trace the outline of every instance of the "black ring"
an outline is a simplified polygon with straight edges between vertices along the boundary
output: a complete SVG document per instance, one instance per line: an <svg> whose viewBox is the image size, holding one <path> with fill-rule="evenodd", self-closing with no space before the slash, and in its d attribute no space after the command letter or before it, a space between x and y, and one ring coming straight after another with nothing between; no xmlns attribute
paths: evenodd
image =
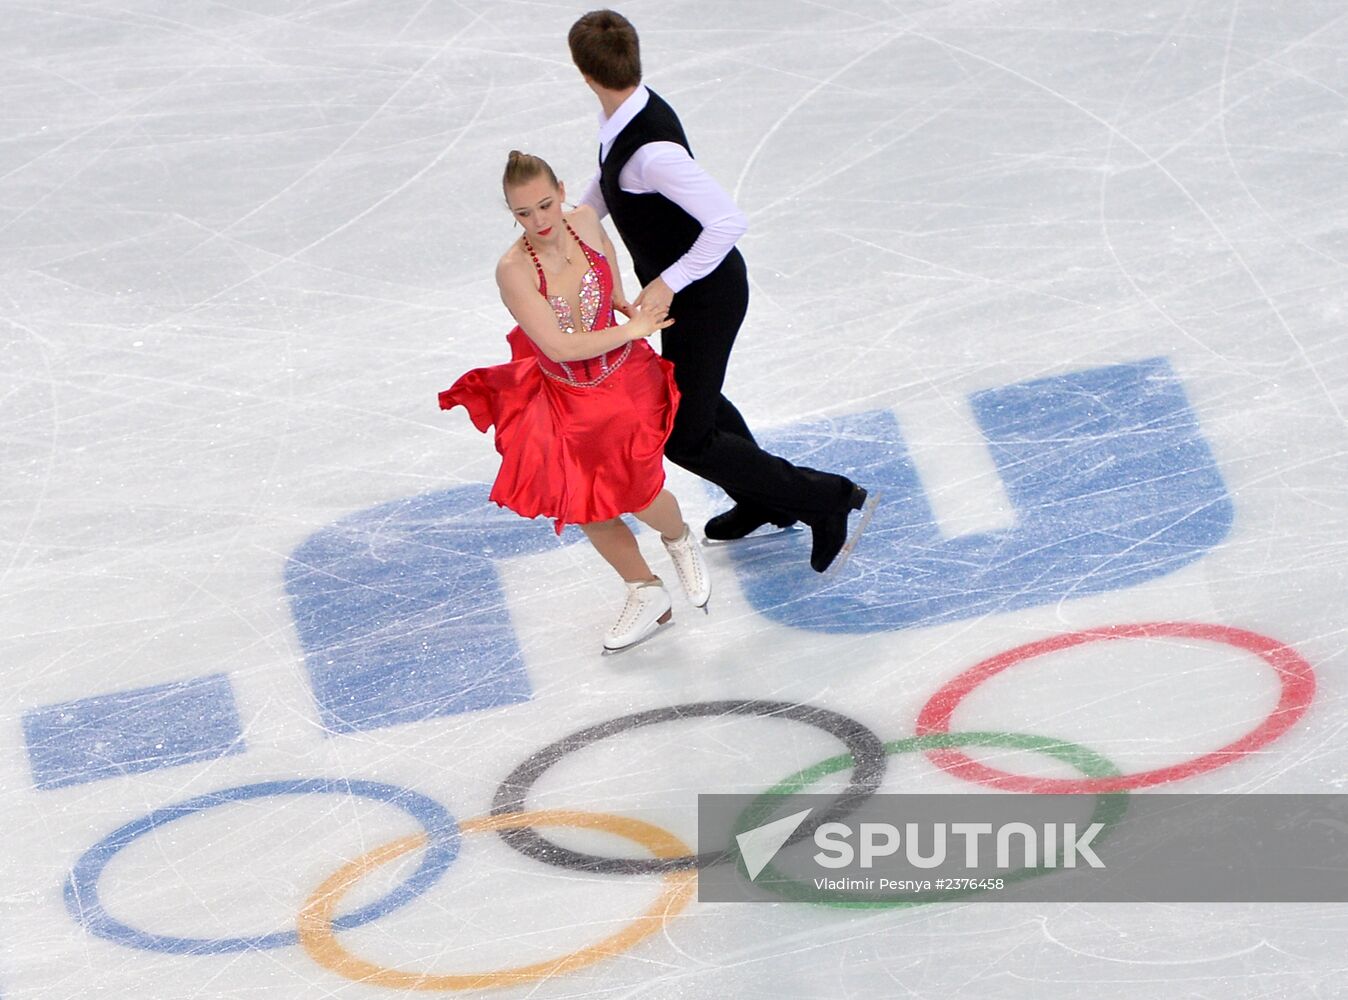
<svg viewBox="0 0 1348 1000"><path fill-rule="evenodd" d="M498 787L491 812L495 815L523 812L528 794L541 775L568 754L607 737L649 725L692 718L740 715L782 718L811 725L840 740L855 761L849 786L839 795L836 805L798 831L794 839L807 835L821 823L837 819L858 807L878 789L888 762L882 739L860 722L830 710L804 704L757 700L727 700L683 704L638 712L589 726L540 749L515 768ZM510 847L535 860L562 868L602 874L660 874L721 863L735 856L726 849L696 855L659 859L631 859L603 857L572 851L548 840L529 827L497 831Z"/></svg>

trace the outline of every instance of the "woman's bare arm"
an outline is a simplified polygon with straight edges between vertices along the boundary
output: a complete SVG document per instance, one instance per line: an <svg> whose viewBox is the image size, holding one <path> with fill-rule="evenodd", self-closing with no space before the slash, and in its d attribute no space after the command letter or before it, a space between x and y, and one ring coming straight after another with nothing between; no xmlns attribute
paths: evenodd
<svg viewBox="0 0 1348 1000"><path fill-rule="evenodd" d="M540 295L530 266L508 254L498 264L496 271L497 284L503 302L521 328L549 359L556 362L582 360L608 352L632 340L644 338L672 323L663 313L639 313L626 323L593 331L568 334L563 332L549 303Z"/></svg>

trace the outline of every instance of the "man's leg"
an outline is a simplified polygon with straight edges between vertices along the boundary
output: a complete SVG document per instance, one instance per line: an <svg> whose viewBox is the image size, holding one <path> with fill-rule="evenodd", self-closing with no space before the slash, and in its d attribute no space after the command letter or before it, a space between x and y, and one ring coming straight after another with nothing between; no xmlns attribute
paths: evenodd
<svg viewBox="0 0 1348 1000"><path fill-rule="evenodd" d="M717 405L715 420L717 428L722 431L738 435L756 444L756 440L737 408L722 394Z"/></svg>
<svg viewBox="0 0 1348 1000"><path fill-rule="evenodd" d="M703 296L691 307L675 298L675 325L662 334L663 355L673 363L681 400L666 452L671 461L724 489L737 503L771 515L766 520L799 518L813 524L846 509L854 485L844 477L796 466L759 448L742 417L721 392L729 356L747 307L747 286L738 289L731 282L715 302Z"/></svg>
<svg viewBox="0 0 1348 1000"><path fill-rule="evenodd" d="M768 510L731 492L730 497L734 505L731 510L711 518L705 531L707 537L717 541L743 537L764 524L771 522L780 527L788 527L796 522L796 518L789 513L779 510ZM714 423L716 432L740 437L757 447L757 442L737 408L722 394L716 410Z"/></svg>

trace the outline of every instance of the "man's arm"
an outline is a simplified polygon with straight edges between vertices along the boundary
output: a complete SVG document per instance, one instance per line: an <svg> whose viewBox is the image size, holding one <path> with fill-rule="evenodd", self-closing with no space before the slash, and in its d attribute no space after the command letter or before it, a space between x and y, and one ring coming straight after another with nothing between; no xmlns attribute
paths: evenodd
<svg viewBox="0 0 1348 1000"><path fill-rule="evenodd" d="M641 146L624 167L619 182L623 189L635 193L659 193L679 206L702 225L703 230L690 249L646 288L638 298L638 304L667 304L674 294L715 270L747 230L747 219L727 192L677 143L657 142Z"/></svg>
<svg viewBox="0 0 1348 1000"><path fill-rule="evenodd" d="M589 180L575 204L579 206L586 205L593 209L601 220L609 214L600 185L600 174L597 170Z"/></svg>

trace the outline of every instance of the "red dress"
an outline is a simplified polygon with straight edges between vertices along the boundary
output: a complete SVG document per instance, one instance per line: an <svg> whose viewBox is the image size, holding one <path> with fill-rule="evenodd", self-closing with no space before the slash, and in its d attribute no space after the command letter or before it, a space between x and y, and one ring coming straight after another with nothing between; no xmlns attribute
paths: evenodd
<svg viewBox="0 0 1348 1000"><path fill-rule="evenodd" d="M648 507L664 486L663 449L672 429L678 398L672 364L659 356L644 338L583 361L552 362L517 325L506 337L513 353L511 362L469 371L438 396L441 409L463 405L480 432L495 426L495 447L503 459L489 498L525 517L553 517L558 534L566 523L586 524ZM585 254L589 267L581 282L580 303L584 330L603 329L614 325L612 274L605 256L582 242L567 222L567 229ZM543 268L526 241L539 276L540 293L550 302L563 332L576 330L569 303L562 297L549 297Z"/></svg>

